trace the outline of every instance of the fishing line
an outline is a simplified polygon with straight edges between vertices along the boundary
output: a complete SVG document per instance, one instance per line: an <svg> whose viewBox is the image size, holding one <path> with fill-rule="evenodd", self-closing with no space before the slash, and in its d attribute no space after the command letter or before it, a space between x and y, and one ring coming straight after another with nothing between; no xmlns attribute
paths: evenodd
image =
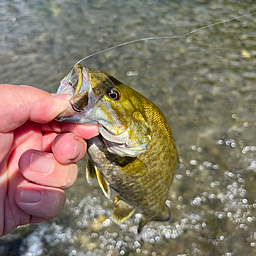
<svg viewBox="0 0 256 256"><path fill-rule="evenodd" d="M237 20L249 15L252 16L256 14L256 12L251 12L253 13L248 13L229 19L224 20L201 27L185 33L180 35L168 36L150 37L137 39L133 40L118 44L113 46L99 51L88 55L77 62L76 64L78 64L87 59L100 54L108 51L114 49L127 45L134 43L145 41L154 40L160 40L169 39L167 40L182 38L202 30L212 27L222 24L230 22L234 20Z"/></svg>

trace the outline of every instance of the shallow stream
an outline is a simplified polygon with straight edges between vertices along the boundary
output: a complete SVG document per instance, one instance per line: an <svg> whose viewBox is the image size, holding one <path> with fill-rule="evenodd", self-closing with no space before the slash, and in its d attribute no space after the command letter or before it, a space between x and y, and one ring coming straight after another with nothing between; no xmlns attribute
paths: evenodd
<svg viewBox="0 0 256 256"><path fill-rule="evenodd" d="M61 79L68 73L74 63L88 54L128 41L144 37L181 35L204 26L226 20L230 21L206 28L176 39L148 41L131 44L100 54L81 63L85 66L103 70L142 93L157 105L164 113L172 129L177 146L181 162L170 190L168 203L171 208L172 218L171 222L160 223L150 222L139 235L136 231L139 213L121 225L114 224L111 219L113 201L106 199L96 183L87 184L85 177L85 160L79 162L79 177L74 186L67 191L67 203L59 217L49 222L25 226L0 239L0 255L77 255L81 256L118 255L185 255L223 255L227 256L244 255L251 256L256 255L256 139L255 133L256 123L256 3L252 0L201 0L193 1L119 0L115 1L97 0L39 0L35 1L19 0L0 0L0 83L27 84L55 93ZM248 13L254 14L232 19Z"/></svg>

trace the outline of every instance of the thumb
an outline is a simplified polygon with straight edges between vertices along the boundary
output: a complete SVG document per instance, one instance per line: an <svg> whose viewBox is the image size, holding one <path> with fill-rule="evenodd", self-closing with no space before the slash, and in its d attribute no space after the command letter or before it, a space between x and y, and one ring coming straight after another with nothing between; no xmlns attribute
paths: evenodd
<svg viewBox="0 0 256 256"><path fill-rule="evenodd" d="M47 123L51 121L60 113L66 109L69 103L68 100L58 98L54 97L49 93L33 87L24 85L18 86L6 84L1 84L0 87L1 94L0 109L1 109L0 116L0 132L8 132L20 126L29 120L34 122L41 123Z"/></svg>

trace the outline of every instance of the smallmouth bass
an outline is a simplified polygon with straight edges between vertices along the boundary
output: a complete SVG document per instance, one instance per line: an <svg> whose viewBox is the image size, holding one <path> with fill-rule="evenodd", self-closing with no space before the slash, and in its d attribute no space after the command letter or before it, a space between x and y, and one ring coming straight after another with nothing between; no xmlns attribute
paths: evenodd
<svg viewBox="0 0 256 256"><path fill-rule="evenodd" d="M110 195L110 187L118 192L115 202L112 218L116 222L120 222L129 218L137 206L142 212L142 217L138 229L138 233L148 221L167 221L170 217L170 211L166 204L169 189L173 180L175 169L178 162L178 154L172 134L164 115L155 105L138 92L123 84L109 74L101 71L83 67L79 64L75 64L73 68L61 82L57 93L68 94L72 96L68 108L58 116L55 120L74 123L93 124L99 124L100 135L87 141L88 148L87 153L89 158L86 170L87 181L96 176L103 192L109 199Z"/></svg>

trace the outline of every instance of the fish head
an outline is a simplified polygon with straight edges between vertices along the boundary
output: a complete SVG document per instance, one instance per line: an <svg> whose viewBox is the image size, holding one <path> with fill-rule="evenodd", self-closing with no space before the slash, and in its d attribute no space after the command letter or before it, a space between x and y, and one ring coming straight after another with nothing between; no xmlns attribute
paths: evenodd
<svg viewBox="0 0 256 256"><path fill-rule="evenodd" d="M150 134L150 129L147 123L141 107L141 103L138 97L134 96L139 94L129 87L124 85L116 79L104 72L89 68L85 68L76 63L67 76L62 80L58 89L57 93L62 94L68 94L71 96L70 103L67 109L56 117L56 120L65 122L89 124L98 124L100 133L110 153L116 154L120 156L129 156L134 157L141 153L145 152L147 146L151 139Z"/></svg>

